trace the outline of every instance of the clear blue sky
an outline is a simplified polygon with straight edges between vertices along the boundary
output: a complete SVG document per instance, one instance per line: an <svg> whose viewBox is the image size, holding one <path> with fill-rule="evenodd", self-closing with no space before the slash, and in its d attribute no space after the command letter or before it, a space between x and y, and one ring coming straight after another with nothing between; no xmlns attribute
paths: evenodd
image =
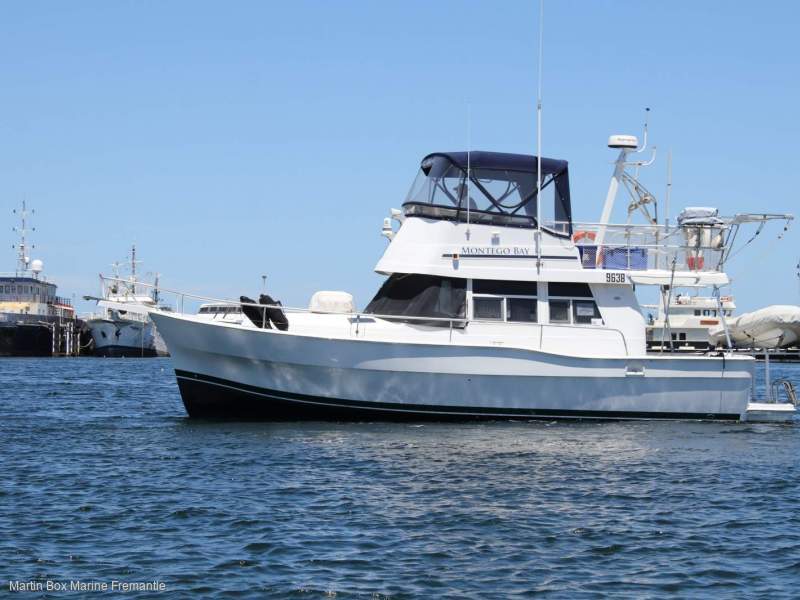
<svg viewBox="0 0 800 600"><path fill-rule="evenodd" d="M286 304L304 306L315 289L348 289L362 306L381 282L372 270L386 243L379 235L382 218L401 204L423 155L434 150L465 149L467 104L471 104L473 149L534 152L538 2L9 2L0 3L0 217L0 271L14 269L12 208L24 197L37 209L35 253L66 297L97 291L97 274L124 256L135 240L145 271L160 271L164 285L227 296L258 292L262 272L269 275L269 290ZM598 220L614 154L604 146L611 132L640 134L643 107L651 107L651 141L664 151L643 181L663 198L667 148L674 153L673 207L714 204L727 213L758 210L798 212L797 170L800 94L798 30L800 3L588 1L549 0L545 6L544 155L570 160L575 218ZM778 245L774 226L731 266L740 307L800 302L794 266L800 257L800 223Z"/></svg>

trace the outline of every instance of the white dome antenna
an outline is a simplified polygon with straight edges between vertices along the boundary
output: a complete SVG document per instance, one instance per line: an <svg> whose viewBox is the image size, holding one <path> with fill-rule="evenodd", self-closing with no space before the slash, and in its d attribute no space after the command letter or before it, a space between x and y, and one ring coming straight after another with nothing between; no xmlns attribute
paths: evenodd
<svg viewBox="0 0 800 600"><path fill-rule="evenodd" d="M613 149L636 150L639 144L637 136L617 134L618 135L611 135L608 140L608 147Z"/></svg>
<svg viewBox="0 0 800 600"><path fill-rule="evenodd" d="M38 259L36 259L31 262L31 271L37 274L41 273L43 269L43 261Z"/></svg>

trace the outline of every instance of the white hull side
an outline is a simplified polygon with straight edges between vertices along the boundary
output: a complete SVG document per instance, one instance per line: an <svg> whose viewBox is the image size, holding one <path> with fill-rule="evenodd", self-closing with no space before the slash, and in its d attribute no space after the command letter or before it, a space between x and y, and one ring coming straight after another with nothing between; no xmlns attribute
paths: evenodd
<svg viewBox="0 0 800 600"><path fill-rule="evenodd" d="M676 357L598 358L568 356L531 350L481 346L390 342L315 337L275 331L198 322L190 317L157 314L153 316L170 349L185 405L191 415L241 416L250 411L269 418L271 402L280 407L275 416L290 414L302 419L304 406L311 417L324 404L326 417L335 415L337 406L345 416L394 413L411 418L421 415L507 417L699 418L738 419L745 412L750 395L753 362L749 357L725 358Z"/></svg>

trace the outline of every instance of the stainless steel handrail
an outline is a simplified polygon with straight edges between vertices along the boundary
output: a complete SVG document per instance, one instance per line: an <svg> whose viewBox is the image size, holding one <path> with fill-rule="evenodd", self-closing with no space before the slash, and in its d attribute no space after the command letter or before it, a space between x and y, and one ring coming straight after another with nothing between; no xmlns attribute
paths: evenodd
<svg viewBox="0 0 800 600"><path fill-rule="evenodd" d="M278 308L289 313L303 313L328 314L355 317L357 318L366 317L390 320L413 320L427 322L433 321L446 323L450 322L455 323L469 322L467 318L443 318L418 316L394 315L387 315L372 313L366 313L362 311L350 312L339 312L315 310L304 308L291 307L278 304L274 305L268 305L257 303L249 303L236 300L217 298L173 290L158 285L158 291L173 294L181 299L181 313L184 298L189 298L209 302L230 304L242 306L253 306L259 308ZM137 284L145 287L156 288L154 284L137 282ZM102 276L103 280L114 281L125 281L115 278Z"/></svg>
<svg viewBox="0 0 800 600"><path fill-rule="evenodd" d="M350 312L312 311L306 308L287 307L282 305L267 305L255 303L245 303L234 300L216 298L173 290L159 286L158 291L181 296L181 313L183 305L183 296L207 302L221 303L262 308L278 308L288 313L305 314L327 314L354 317L360 322L363 317L367 317L392 321L398 321L441 322L450 324L450 338L452 342L452 331L454 323L470 323L468 318L448 318L422 317L398 315L387 315L359 312ZM605 326L601 327L586 325L552 323L530 323L540 327L540 350L545 327L598 330L615 332L620 336L626 356L630 355L624 333L616 328ZM125 281L116 278L101 276L102 279L110 281ZM139 283L138 285L155 288L155 284Z"/></svg>

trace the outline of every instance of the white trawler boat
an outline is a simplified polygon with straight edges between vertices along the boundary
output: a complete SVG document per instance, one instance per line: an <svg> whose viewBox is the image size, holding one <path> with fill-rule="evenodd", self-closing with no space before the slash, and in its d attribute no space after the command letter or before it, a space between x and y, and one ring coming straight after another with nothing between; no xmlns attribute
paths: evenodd
<svg viewBox="0 0 800 600"><path fill-rule="evenodd" d="M657 309L656 315L650 315L646 332L648 349L655 350L667 349L673 351L704 351L726 340L712 336L712 331L719 330L723 332L722 320L726 319L730 325L736 307L734 299L731 295L717 297L674 291L668 299L662 297L658 305L645 307ZM664 304L670 302L668 311Z"/></svg>
<svg viewBox="0 0 800 600"><path fill-rule="evenodd" d="M671 228L656 224L612 225L609 220L619 184L636 180L625 170L638 143L634 136L611 136L608 146L620 150L600 223L573 224L567 162L530 156L485 152L428 154L402 208L384 221L383 233L391 242L375 268L388 278L363 312L356 312L349 294L317 292L308 310L282 308L266 296L260 306L243 298L244 321L237 323L211 319L205 314L151 312L170 349L183 402L190 416L280 419L320 419L623 418L646 419L786 420L795 414L793 403L753 403L753 358L731 354L683 355L646 352L645 320L635 294L635 285L721 287L729 282L723 265L736 231L743 222L770 219L772 215L742 215L711 225L699 222Z"/></svg>
<svg viewBox="0 0 800 600"><path fill-rule="evenodd" d="M126 358L168 356L168 351L165 343L148 314L149 309L159 309L158 284L158 276L150 294L142 294L139 290L144 284L136 279L136 249L135 245L131 248L130 275L127 279L120 279L116 273L113 281L106 285L101 276L102 298L85 298L97 300L102 312L86 319L86 324L91 335L94 355L105 357L122 357ZM163 311L169 310L164 307L159 307Z"/></svg>

